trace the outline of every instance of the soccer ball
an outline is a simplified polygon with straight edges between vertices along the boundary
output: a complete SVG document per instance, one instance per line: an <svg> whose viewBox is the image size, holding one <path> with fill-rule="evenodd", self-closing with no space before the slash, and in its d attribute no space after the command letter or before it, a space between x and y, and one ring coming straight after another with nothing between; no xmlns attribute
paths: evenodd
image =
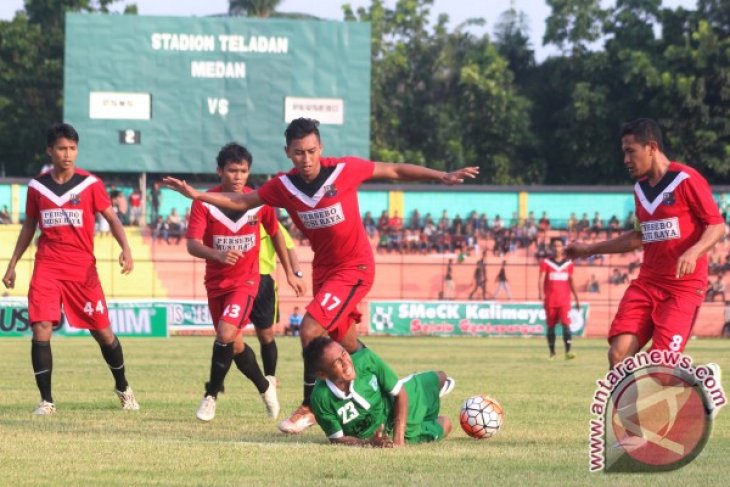
<svg viewBox="0 0 730 487"><path fill-rule="evenodd" d="M471 397L466 400L462 406L460 414L460 423L463 430L471 437L477 439L488 439L495 435L503 425L504 415L504 411L500 403L490 396L482 394Z"/></svg>

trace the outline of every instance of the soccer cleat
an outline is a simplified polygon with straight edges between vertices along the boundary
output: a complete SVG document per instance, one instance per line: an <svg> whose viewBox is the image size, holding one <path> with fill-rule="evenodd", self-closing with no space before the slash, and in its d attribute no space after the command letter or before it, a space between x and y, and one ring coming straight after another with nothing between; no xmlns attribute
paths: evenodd
<svg viewBox="0 0 730 487"><path fill-rule="evenodd" d="M55 414L56 412L56 407L54 403L49 402L42 400L33 412L33 415L39 415L39 416Z"/></svg>
<svg viewBox="0 0 730 487"><path fill-rule="evenodd" d="M131 388L128 385L125 391L114 390L120 401L123 410L132 410L136 411L140 409L139 405L135 398L134 394Z"/></svg>
<svg viewBox="0 0 730 487"><path fill-rule="evenodd" d="M440 398L445 396L449 394L454 389L455 385L455 380L452 378L447 376L447 377L439 393Z"/></svg>
<svg viewBox="0 0 730 487"><path fill-rule="evenodd" d="M215 418L216 408L216 398L210 395L206 395L203 399L199 408L197 412L197 418L202 421L210 421Z"/></svg>
<svg viewBox="0 0 730 487"><path fill-rule="evenodd" d="M571 360L576 358L576 354L575 354L571 352L566 352L565 357L566 360Z"/></svg>
<svg viewBox="0 0 730 487"><path fill-rule="evenodd" d="M284 433L291 434L298 434L315 424L315 418L309 406L302 404L292 413L290 417L284 420L278 424L278 429Z"/></svg>
<svg viewBox="0 0 730 487"><path fill-rule="evenodd" d="M265 392L260 394L265 406L266 412L268 417L274 419L278 417L280 410L280 406L277 395L277 388L278 380L273 376L265 376L269 383L269 386Z"/></svg>
<svg viewBox="0 0 730 487"><path fill-rule="evenodd" d="M554 354L556 353L551 353L549 356L548 360L552 361L555 360L556 355Z"/></svg>

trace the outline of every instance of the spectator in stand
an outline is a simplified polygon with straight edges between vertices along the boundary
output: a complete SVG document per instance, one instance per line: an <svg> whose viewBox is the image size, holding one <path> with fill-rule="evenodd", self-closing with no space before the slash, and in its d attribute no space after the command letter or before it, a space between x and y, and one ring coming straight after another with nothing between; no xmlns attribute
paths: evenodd
<svg viewBox="0 0 730 487"><path fill-rule="evenodd" d="M726 302L725 291L725 285L723 279L723 275L717 275L715 281L710 283L707 290L706 295L705 301L709 302L713 302L717 296L720 296L722 302Z"/></svg>
<svg viewBox="0 0 730 487"><path fill-rule="evenodd" d="M578 221L577 230L579 234L587 234L587 232L590 227L590 223L586 213L584 212L581 219Z"/></svg>
<svg viewBox="0 0 730 487"><path fill-rule="evenodd" d="M11 221L11 216L7 207L7 205L4 205L1 212L0 210L0 224L9 224L13 221Z"/></svg>
<svg viewBox="0 0 730 487"><path fill-rule="evenodd" d="M385 233L389 226L389 218L387 212L387 210L383 210L377 224L377 229L380 234L381 234Z"/></svg>
<svg viewBox="0 0 730 487"><path fill-rule="evenodd" d="M588 282L586 283L585 288L586 292L593 293L600 293L600 286L595 274L592 274Z"/></svg>
<svg viewBox="0 0 730 487"><path fill-rule="evenodd" d="M122 190L117 189L115 185L111 185L109 191L109 195L112 205L112 207L118 218L123 225L128 225L128 206L127 199L125 195Z"/></svg>
<svg viewBox="0 0 730 487"><path fill-rule="evenodd" d="M567 225L567 229L570 235L570 238L576 238L579 230L578 225L578 221L576 216L574 212L572 212L568 220Z"/></svg>
<svg viewBox="0 0 730 487"><path fill-rule="evenodd" d="M393 216L389 218L389 221L388 225L390 229L396 232L400 232L403 228L403 221L401 217L399 216L398 211L394 211Z"/></svg>
<svg viewBox="0 0 730 487"><path fill-rule="evenodd" d="M169 244L169 226L168 221L164 220L162 216L158 216L154 224L153 229L153 240L163 240Z"/></svg>
<svg viewBox="0 0 730 487"><path fill-rule="evenodd" d="M629 276L633 275L633 272L641 266L641 260L638 258L629 263L627 267L627 269Z"/></svg>
<svg viewBox="0 0 730 487"><path fill-rule="evenodd" d="M174 237L176 239L175 243L178 244L180 243L183 233L182 222L180 216L174 207L167 219L168 229L170 237ZM167 244L170 243L168 238Z"/></svg>
<svg viewBox="0 0 730 487"><path fill-rule="evenodd" d="M443 210L441 218L440 218L438 223L437 228L440 232L448 232L449 230L450 220L448 216L447 210Z"/></svg>
<svg viewBox="0 0 730 487"><path fill-rule="evenodd" d="M592 233L593 232L594 236L598 236L603 230L603 221L600 216L599 212L595 212L591 228Z"/></svg>
<svg viewBox="0 0 730 487"><path fill-rule="evenodd" d="M410 218L409 227L411 230L418 231L422 228L421 218L420 213L418 209L414 209L412 213Z"/></svg>
<svg viewBox="0 0 730 487"><path fill-rule="evenodd" d="M619 220L615 214L613 214L609 221L607 233L607 237L608 239L612 238L613 234L616 233L618 234L621 230L621 225Z"/></svg>
<svg viewBox="0 0 730 487"><path fill-rule="evenodd" d="M489 230L489 223L487 215L483 212L479 217L478 223L476 227L480 238L484 239L487 238Z"/></svg>
<svg viewBox="0 0 730 487"><path fill-rule="evenodd" d="M462 235L464 232L464 226L463 221L458 213L453 220L452 223L451 230L451 234L454 235Z"/></svg>
<svg viewBox="0 0 730 487"><path fill-rule="evenodd" d="M520 218L517 212L512 212L512 217L509 223L509 228L513 230L517 228L520 224Z"/></svg>
<svg viewBox="0 0 730 487"><path fill-rule="evenodd" d="M493 222L492 229L494 233L494 237L496 238L497 233L501 232L503 228L503 222L499 214L497 214Z"/></svg>
<svg viewBox="0 0 730 487"><path fill-rule="evenodd" d="M161 190L161 184L159 181L155 181L152 186L152 187L148 193L148 197L150 201L150 206L152 215L151 216L152 221L157 221L157 217L160 216L159 211L162 197Z"/></svg>
<svg viewBox="0 0 730 487"><path fill-rule="evenodd" d="M620 268L614 268L611 275L609 279L610 284L616 285L625 284L629 281L629 277L627 273L621 273Z"/></svg>
<svg viewBox="0 0 730 487"><path fill-rule="evenodd" d="M547 237L543 236L537 246L537 251L536 249L535 257L538 263L549 256L550 256L550 247L547 241Z"/></svg>
<svg viewBox="0 0 730 487"><path fill-rule="evenodd" d="M538 230L543 236L547 236L550 230L551 224L546 212L543 212L541 217L539 221L538 222Z"/></svg>
<svg viewBox="0 0 730 487"><path fill-rule="evenodd" d="M373 238L377 231L377 227L375 222L372 216L370 211L367 211L363 217L363 224L365 228L367 234L369 238Z"/></svg>
<svg viewBox="0 0 730 487"><path fill-rule="evenodd" d="M478 233L479 229L479 218L477 212L473 210L469 215L467 219L466 220L466 224L470 224L472 228L475 235Z"/></svg>
<svg viewBox="0 0 730 487"><path fill-rule="evenodd" d="M634 230L636 227L637 222L637 218L634 211L629 211L629 212L626 219L624 223L624 229L627 230Z"/></svg>
<svg viewBox="0 0 730 487"><path fill-rule="evenodd" d="M142 217L142 197L139 188L135 188L129 198L129 205L130 209L129 216L130 224L136 226L140 225L140 221Z"/></svg>

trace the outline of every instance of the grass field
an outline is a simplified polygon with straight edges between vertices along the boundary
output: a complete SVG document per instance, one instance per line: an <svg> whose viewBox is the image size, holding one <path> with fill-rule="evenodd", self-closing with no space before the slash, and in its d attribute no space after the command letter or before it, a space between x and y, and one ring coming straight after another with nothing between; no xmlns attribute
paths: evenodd
<svg viewBox="0 0 730 487"><path fill-rule="evenodd" d="M597 380L606 373L606 340L576 340L577 361L546 361L546 345L540 339L396 338L366 338L366 343L391 364L399 375L426 369L444 369L458 381L454 392L443 400L442 409L457 424L459 405L468 396L486 391L501 401L507 413L503 430L489 441L471 440L456 425L453 435L442 442L393 450L373 450L330 446L317 426L298 437L279 435L274 422L265 418L262 404L252 385L233 366L226 382L227 392L220 396L216 420L205 425L195 419L210 360L212 338L180 337L167 340L133 339L123 340L129 380L143 409L137 413L120 410L111 378L93 339L55 339L54 344L54 396L59 412L51 417L32 417L31 412L38 399L30 362L29 339L0 340L0 484L5 485L467 485L561 486L614 485L726 485L730 452L730 408L720 413L706 449L693 463L677 471L663 474L589 474L588 469L588 409ZM286 415L301 399L301 370L299 344L294 338L278 338L281 412ZM730 373L730 343L718 340L693 340L687 351L697 362L716 361Z"/></svg>

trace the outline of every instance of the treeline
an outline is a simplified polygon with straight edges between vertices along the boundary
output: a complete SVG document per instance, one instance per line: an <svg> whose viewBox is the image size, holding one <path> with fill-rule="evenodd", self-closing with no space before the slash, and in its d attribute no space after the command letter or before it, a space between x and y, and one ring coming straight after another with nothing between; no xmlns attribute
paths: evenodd
<svg viewBox="0 0 730 487"><path fill-rule="evenodd" d="M626 184L627 176L621 160L617 133L622 122L641 116L656 118L665 128L670 156L696 166L715 184L730 183L730 0L698 0L694 10L664 8L660 0L618 0L605 9L600 0L545 0L552 10L547 22L544 43L559 47L561 53L537 64L529 39L527 14L512 9L503 13L491 33L485 33L479 18L449 30L447 15L440 15L435 24L430 21L433 0L398 0L394 8L387 8L383 0L373 0L370 7L356 10L343 6L345 20L372 22L372 83L371 158L378 160L412 162L445 169L471 164L482 166L481 181L492 184ZM63 10L106 11L115 0L26 0L26 8L10 22L0 22L0 159L8 175L32 174L40 165L44 155L38 145L48 121L61 118L63 39ZM272 0L262 12L260 2L237 1L236 13L272 17L279 2Z"/></svg>

